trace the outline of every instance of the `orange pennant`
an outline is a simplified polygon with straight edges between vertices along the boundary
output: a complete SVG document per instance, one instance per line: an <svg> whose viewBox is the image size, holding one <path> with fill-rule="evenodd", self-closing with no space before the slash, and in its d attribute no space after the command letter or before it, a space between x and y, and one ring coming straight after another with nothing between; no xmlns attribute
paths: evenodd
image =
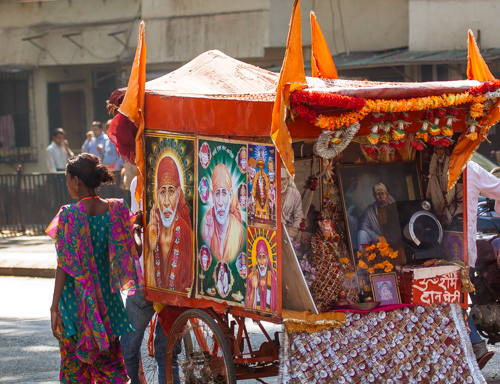
<svg viewBox="0 0 500 384"><path fill-rule="evenodd" d="M472 31L469 28L468 33L468 55L467 76L469 80L490 81L495 79L481 55L479 49L477 45Z"/></svg>
<svg viewBox="0 0 500 384"><path fill-rule="evenodd" d="M136 136L136 148L135 159L137 167L137 186L135 196L136 200L140 203L143 192L143 185L145 169L143 133L145 124L144 119L145 79L146 81L146 55L145 32L145 25L143 20L140 24L138 43L135 56L130 75L128 84L124 98L119 110L119 112L126 116L138 129Z"/></svg>
<svg viewBox="0 0 500 384"><path fill-rule="evenodd" d="M490 127L495 124L500 120L500 100L490 109L491 113L483 117L480 122L481 128L478 127L479 131L477 136L473 141L466 137L468 133L467 129L461 134L450 158L448 190L454 186L463 170L465 169L467 163L479 146L481 142L485 140L488 134ZM467 76L469 80L490 81L495 79L481 55L471 30L468 30L468 57Z"/></svg>
<svg viewBox="0 0 500 384"><path fill-rule="evenodd" d="M330 52L315 15L313 11L310 12L311 30L312 41L311 48L311 58L312 76L315 77L330 79L338 79L338 75Z"/></svg>
<svg viewBox="0 0 500 384"><path fill-rule="evenodd" d="M275 102L273 108L271 133L271 137L289 174L294 178L294 172L293 163L294 159L293 150L291 144L292 140L285 121L287 113L286 107L290 108L290 95L293 91L306 88L306 81L302 48L300 0L295 0L292 12L287 42L285 55L280 75Z"/></svg>

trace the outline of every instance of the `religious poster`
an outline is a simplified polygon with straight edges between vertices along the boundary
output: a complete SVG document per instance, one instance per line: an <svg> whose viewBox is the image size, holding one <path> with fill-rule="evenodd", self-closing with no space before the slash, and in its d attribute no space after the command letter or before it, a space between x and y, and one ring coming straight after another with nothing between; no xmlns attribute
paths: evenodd
<svg viewBox="0 0 500 384"><path fill-rule="evenodd" d="M173 291L184 294L189 292L193 281L194 269L194 236L193 232L194 214L195 139L189 137L177 136L146 130L145 136L146 158L146 200L145 204L146 226L144 233L145 261L145 277L147 286Z"/></svg>
<svg viewBox="0 0 500 384"><path fill-rule="evenodd" d="M276 231L267 229L248 227L248 242L247 246L248 260L249 265L248 270L247 286L245 304L247 308L270 312L277 312L278 307L277 302L278 298L277 287L277 235Z"/></svg>
<svg viewBox="0 0 500 384"><path fill-rule="evenodd" d="M248 144L248 195L247 210L249 225L254 225L276 229L276 221L277 209L276 205L277 199L277 189L276 171L275 167L276 163L276 154L275 147L271 145L255 144Z"/></svg>
<svg viewBox="0 0 500 384"><path fill-rule="evenodd" d="M243 305L246 291L245 286L247 275L246 234L247 219L246 215L247 195L246 173L247 169L247 148L246 143L225 140L217 141L202 138L198 138L198 159L197 218L198 227L197 236L197 294Z"/></svg>

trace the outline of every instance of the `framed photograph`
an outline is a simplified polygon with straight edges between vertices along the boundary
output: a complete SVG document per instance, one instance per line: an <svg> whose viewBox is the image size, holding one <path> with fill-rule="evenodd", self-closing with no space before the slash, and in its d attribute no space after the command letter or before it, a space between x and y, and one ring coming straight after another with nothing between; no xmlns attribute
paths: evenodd
<svg viewBox="0 0 500 384"><path fill-rule="evenodd" d="M401 300L398 286L396 273L392 272L393 273L378 274L370 275L370 279L374 301L380 301L381 305L385 305L400 304Z"/></svg>
<svg viewBox="0 0 500 384"><path fill-rule="evenodd" d="M354 257L361 247L365 247L372 242L377 242L379 237L383 235L379 221L379 209L399 201L420 200L422 197L417 168L417 164L412 162L404 163L387 163L365 164L338 165L337 172L344 208L345 218L350 248Z"/></svg>
<svg viewBox="0 0 500 384"><path fill-rule="evenodd" d="M463 232L460 232L444 230L443 233L442 247L444 250L446 256L446 260L456 260L460 261L465 262L464 257L464 236Z"/></svg>

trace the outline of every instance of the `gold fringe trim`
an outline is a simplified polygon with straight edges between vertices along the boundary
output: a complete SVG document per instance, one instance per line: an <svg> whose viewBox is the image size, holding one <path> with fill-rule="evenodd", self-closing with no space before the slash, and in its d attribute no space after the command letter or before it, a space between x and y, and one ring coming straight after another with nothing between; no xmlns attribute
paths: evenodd
<svg viewBox="0 0 500 384"><path fill-rule="evenodd" d="M308 311L300 312L297 311L283 310L283 322L288 332L302 332L304 331L310 333L316 332L323 329L330 328L335 328L343 326L345 324L346 320L345 314L341 312L329 312L316 315Z"/></svg>

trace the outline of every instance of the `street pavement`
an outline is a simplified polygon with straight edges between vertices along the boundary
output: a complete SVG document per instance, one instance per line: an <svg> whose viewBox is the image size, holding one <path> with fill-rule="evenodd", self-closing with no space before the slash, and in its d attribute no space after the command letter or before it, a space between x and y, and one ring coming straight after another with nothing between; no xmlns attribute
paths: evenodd
<svg viewBox="0 0 500 384"><path fill-rule="evenodd" d="M49 310L53 293L54 279L33 277L43 275L55 276L56 258L53 242L45 236L0 238L0 285L2 289L0 296L0 383L37 383L54 384L59 383L59 351L58 344L51 332ZM495 346L487 346L496 353L482 372L488 384L500 384L500 343ZM246 324L255 342L261 337L259 328L250 321ZM245 384L258 383L254 379L240 382ZM268 383L277 383L278 379L264 379ZM280 328L270 330L271 334Z"/></svg>

